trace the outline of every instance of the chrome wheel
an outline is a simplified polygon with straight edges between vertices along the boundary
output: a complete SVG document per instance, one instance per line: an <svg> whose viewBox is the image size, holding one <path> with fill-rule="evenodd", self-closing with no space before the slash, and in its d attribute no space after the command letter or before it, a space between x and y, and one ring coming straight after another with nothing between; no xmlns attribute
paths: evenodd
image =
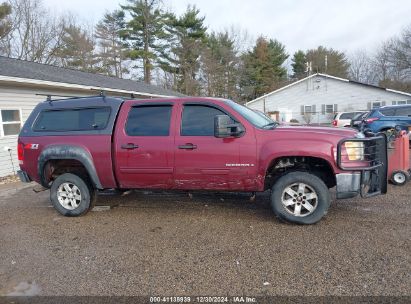
<svg viewBox="0 0 411 304"><path fill-rule="evenodd" d="M61 184L58 188L57 193L57 197L59 202L65 209L69 210L73 210L77 208L80 204L81 202L81 194L80 190L75 184L67 182Z"/></svg>
<svg viewBox="0 0 411 304"><path fill-rule="evenodd" d="M304 183L293 183L285 188L282 194L281 198L281 202L286 211L291 214L298 217L303 217L313 213L317 207L318 203L318 198L317 194L313 188L308 185Z"/></svg>

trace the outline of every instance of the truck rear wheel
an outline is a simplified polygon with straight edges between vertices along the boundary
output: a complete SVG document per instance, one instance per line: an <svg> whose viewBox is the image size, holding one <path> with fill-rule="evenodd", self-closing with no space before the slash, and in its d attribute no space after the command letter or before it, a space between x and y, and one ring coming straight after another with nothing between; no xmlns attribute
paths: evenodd
<svg viewBox="0 0 411 304"><path fill-rule="evenodd" d="M95 201L96 193L95 189L91 185L86 178L83 178L71 173L66 173L57 177L53 182L50 191L50 198L53 205L58 212L65 216L79 216L88 212L93 206Z"/></svg>
<svg viewBox="0 0 411 304"><path fill-rule="evenodd" d="M319 221L327 212L330 205L330 196L328 188L322 180L315 175L304 172L291 172L284 175L277 180L272 189L271 200L271 205L274 212L278 218L292 223L303 224L313 224Z"/></svg>

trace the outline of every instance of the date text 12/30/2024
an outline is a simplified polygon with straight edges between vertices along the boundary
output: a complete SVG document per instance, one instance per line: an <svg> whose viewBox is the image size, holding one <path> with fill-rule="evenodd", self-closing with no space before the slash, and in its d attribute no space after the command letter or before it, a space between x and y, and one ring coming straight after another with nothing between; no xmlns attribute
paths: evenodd
<svg viewBox="0 0 411 304"><path fill-rule="evenodd" d="M253 297L241 296L234 296L230 297L222 296L221 297L217 296L198 296L194 297L182 296L155 296L150 298L150 303L257 303L257 299Z"/></svg>

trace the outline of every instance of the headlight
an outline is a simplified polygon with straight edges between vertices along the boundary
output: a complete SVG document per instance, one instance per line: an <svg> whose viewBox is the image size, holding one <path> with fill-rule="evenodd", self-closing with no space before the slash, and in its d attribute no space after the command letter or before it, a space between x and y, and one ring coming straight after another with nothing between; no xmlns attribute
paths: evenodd
<svg viewBox="0 0 411 304"><path fill-rule="evenodd" d="M351 141L353 142L347 141L344 145L346 149L347 153L348 159L352 161L359 161L364 160L364 144L363 142Z"/></svg>

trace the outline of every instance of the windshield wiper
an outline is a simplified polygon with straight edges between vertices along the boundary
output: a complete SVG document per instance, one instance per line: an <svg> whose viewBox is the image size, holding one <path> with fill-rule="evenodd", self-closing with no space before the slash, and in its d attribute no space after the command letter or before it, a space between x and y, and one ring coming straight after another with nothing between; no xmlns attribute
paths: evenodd
<svg viewBox="0 0 411 304"><path fill-rule="evenodd" d="M267 129L267 128L271 128L271 127L273 128L277 126L278 125L280 124L277 122L272 122L270 123L269 123L263 126L262 128Z"/></svg>

